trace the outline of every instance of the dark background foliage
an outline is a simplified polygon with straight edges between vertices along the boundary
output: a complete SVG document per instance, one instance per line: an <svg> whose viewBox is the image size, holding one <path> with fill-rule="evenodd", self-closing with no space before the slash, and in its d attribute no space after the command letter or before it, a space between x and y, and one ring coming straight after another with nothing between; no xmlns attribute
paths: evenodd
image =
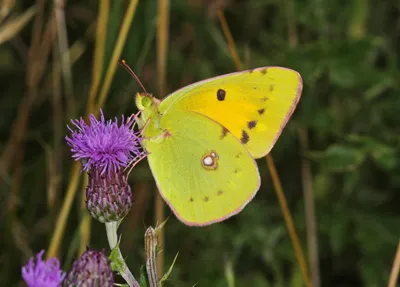
<svg viewBox="0 0 400 287"><path fill-rule="evenodd" d="M316 208L321 286L383 286L387 284L399 237L400 161L399 32L400 3L395 1L266 0L226 1L217 3L223 6L228 23L245 66L250 68L272 65L286 66L298 70L304 79L303 96L295 113L272 152L303 247L306 253L306 221L304 208L302 161L311 160L313 193ZM91 84L94 52L95 23L98 11L98 2L69 0L64 5L68 40L71 54L73 93L68 93L63 81L59 101L55 100L55 64L59 63L56 39L48 55L41 59L43 47L32 54L28 52L33 40L34 20L30 20L14 37L0 45L1 96L0 101L1 172L0 251L0 282L13 286L21 284L20 266L34 253L48 248L69 182L72 160L64 138L69 119L84 116ZM179 255L166 286L228 286L228 277L233 274L237 286L303 286L301 274L265 161L261 158L258 162L262 179L262 187L253 201L238 215L223 223L201 228L188 228L171 215L165 229L166 240L162 250L167 268L179 250ZM167 91L171 92L189 83L236 70L216 14L216 2L203 0L170 0L170 32L167 63ZM123 223L121 249L136 276L144 262L143 234L146 227L154 223L154 195L156 191L147 163L143 161L134 170L130 178L135 195L135 205ZM121 55L138 75L148 91L157 91L156 47L157 1L140 1ZM104 109L107 118L135 113L134 93L141 89L123 69L118 68ZM60 245L59 257L66 270L79 250L82 218L82 187L75 198ZM109 64L128 1L111 1L105 51L105 68ZM104 226L92 221L90 246L99 249L107 247ZM6 22L43 1L16 1L15 5L0 25L3 30ZM35 61L44 63L41 77L36 82L31 79L41 73L31 67ZM299 144L299 129L304 130L310 145L306 148ZM53 10L53 1L45 1L44 24ZM4 1L4 6L14 1Z"/></svg>

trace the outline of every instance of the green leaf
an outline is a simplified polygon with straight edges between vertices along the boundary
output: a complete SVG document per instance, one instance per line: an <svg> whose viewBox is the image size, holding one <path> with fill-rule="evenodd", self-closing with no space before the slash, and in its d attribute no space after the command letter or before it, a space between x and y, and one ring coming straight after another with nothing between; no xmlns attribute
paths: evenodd
<svg viewBox="0 0 400 287"><path fill-rule="evenodd" d="M176 260L179 254L179 252L178 252L175 257L169 269L168 270L163 276L160 281L160 284L161 286L163 282L167 280L170 274L171 273Z"/></svg>
<svg viewBox="0 0 400 287"><path fill-rule="evenodd" d="M165 225L166 224L170 217L169 215L163 222L157 225L155 229L155 233L158 235L160 231Z"/></svg>
<svg viewBox="0 0 400 287"><path fill-rule="evenodd" d="M377 164L382 168L389 171L393 169L397 166L397 152L395 148L390 146L375 139L365 136L352 135L347 138L350 142L358 144L367 152L368 152Z"/></svg>
<svg viewBox="0 0 400 287"><path fill-rule="evenodd" d="M395 168L397 164L396 150L393 148L387 146L381 145L379 149L374 150L371 155L377 164L381 167L389 171Z"/></svg>
<svg viewBox="0 0 400 287"><path fill-rule="evenodd" d="M362 150L349 146L337 144L332 144L328 149L323 152L310 152L309 154L310 158L316 161L325 169L332 171L342 172L345 171L350 171L355 169L363 162L365 158L365 154Z"/></svg>
<svg viewBox="0 0 400 287"><path fill-rule="evenodd" d="M119 249L119 241L115 248L113 248L109 257L109 258L111 262L111 266L112 270L119 273L123 271L124 267L124 262L120 256Z"/></svg>
<svg viewBox="0 0 400 287"><path fill-rule="evenodd" d="M148 285L148 280L145 266L143 266L145 265L141 266L140 270L140 274L139 283L141 287L147 287Z"/></svg>

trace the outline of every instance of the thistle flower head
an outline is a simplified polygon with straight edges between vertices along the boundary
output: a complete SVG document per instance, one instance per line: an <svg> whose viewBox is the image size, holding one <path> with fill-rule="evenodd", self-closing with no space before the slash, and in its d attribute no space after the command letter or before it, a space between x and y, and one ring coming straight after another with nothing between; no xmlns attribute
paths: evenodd
<svg viewBox="0 0 400 287"><path fill-rule="evenodd" d="M66 140L71 147L73 153L72 157L76 160L82 160L84 171L89 171L92 167L100 171L101 175L106 175L110 176L119 170L124 168L133 160L141 156L140 145L141 138L138 133L132 132L132 126L134 122L133 117L125 121L123 116L119 126L117 118L115 121L110 120L106 121L101 110L101 116L99 121L94 115L90 115L90 125L86 124L83 118L76 120L72 120L72 124L78 129L75 131L68 127L71 132L71 137L66 136Z"/></svg>
<svg viewBox="0 0 400 287"><path fill-rule="evenodd" d="M94 115L90 115L90 125L86 124L83 119L71 121L77 129L77 132L70 128L71 136L66 138L75 159L83 161L83 169L89 173L89 183L86 189L86 204L91 216L103 223L120 220L125 217L131 208L133 201L131 188L127 182L127 176L125 169L130 162L143 158L143 154L140 150L141 139L138 133L132 132L132 126L134 122L133 116L125 122L123 117L119 126L117 119L106 121L101 111L101 119L97 120Z"/></svg>
<svg viewBox="0 0 400 287"><path fill-rule="evenodd" d="M104 251L96 251L88 249L77 259L73 263L71 268L66 277L64 281L64 286L93 286L112 287L114 283L114 278L113 273L111 269L110 262L104 253Z"/></svg>
<svg viewBox="0 0 400 287"><path fill-rule="evenodd" d="M29 260L28 264L22 267L22 276L28 287L56 287L60 286L66 274L60 269L60 264L57 258L52 258L46 261L42 260L42 257L44 253L44 249L36 255L36 262L33 257Z"/></svg>

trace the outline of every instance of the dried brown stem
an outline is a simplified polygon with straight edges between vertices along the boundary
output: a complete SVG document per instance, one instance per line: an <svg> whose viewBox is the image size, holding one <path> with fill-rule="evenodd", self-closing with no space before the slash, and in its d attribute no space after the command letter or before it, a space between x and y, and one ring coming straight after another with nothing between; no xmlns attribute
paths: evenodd
<svg viewBox="0 0 400 287"><path fill-rule="evenodd" d="M14 122L11 135L1 158L1 168L3 172L13 167L12 178L12 183L11 194L8 206L8 210L12 216L16 209L16 200L18 197L22 172L22 165L24 158L24 139L28 124L32 105L38 94L38 87L47 63L47 59L54 41L53 25L54 27L54 15L52 15L48 21L42 38L42 29L44 2L38 0L38 11L36 15L32 32L32 42L29 51L26 83L27 87L27 92L25 97L19 107L17 118Z"/></svg>
<svg viewBox="0 0 400 287"><path fill-rule="evenodd" d="M166 65L167 53L169 30L169 0L158 0L158 16L157 39L157 61L158 83L158 94L159 98L163 98L166 94ZM156 192L155 203L155 212L156 224L163 222L165 217L164 210L164 202L159 193L160 192ZM158 275L161 277L163 273L164 259L163 254L159 254L157 258L157 265ZM161 246L164 246L165 240L164 229L160 230L158 239Z"/></svg>
<svg viewBox="0 0 400 287"><path fill-rule="evenodd" d="M304 254L301 247L300 241L296 232L292 217L288 207L286 198L283 192L282 186L274 163L271 154L266 156L268 166L276 193L277 194L285 222L295 251L296 257L302 273L304 282L307 287L311 287L312 286L310 281L305 258Z"/></svg>
<svg viewBox="0 0 400 287"><path fill-rule="evenodd" d="M396 287L396 286L398 279L400 268L400 241L399 241L395 257L392 267L391 272L389 279L388 287Z"/></svg>
<svg viewBox="0 0 400 287"><path fill-rule="evenodd" d="M307 232L307 237L308 255L311 274L311 278L313 287L320 287L320 278L319 263L318 248L317 231L315 209L314 199L313 194L312 177L310 161L303 156L301 164L303 190L305 209ZM302 152L304 155L308 150L308 145L307 128L299 128L299 139Z"/></svg>

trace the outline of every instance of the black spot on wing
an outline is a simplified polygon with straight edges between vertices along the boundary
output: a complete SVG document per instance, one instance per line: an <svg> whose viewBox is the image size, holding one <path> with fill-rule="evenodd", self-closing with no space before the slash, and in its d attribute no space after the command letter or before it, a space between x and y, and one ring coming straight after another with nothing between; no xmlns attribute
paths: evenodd
<svg viewBox="0 0 400 287"><path fill-rule="evenodd" d="M269 91L272 92L274 89L274 85L270 85L269 87Z"/></svg>
<svg viewBox="0 0 400 287"><path fill-rule="evenodd" d="M260 115L264 114L265 110L266 109L260 109L257 111L259 115Z"/></svg>
<svg viewBox="0 0 400 287"><path fill-rule="evenodd" d="M263 75L267 74L267 68L266 68L262 70L261 71L262 76Z"/></svg>
<svg viewBox="0 0 400 287"><path fill-rule="evenodd" d="M225 138L228 132L228 131L229 130L224 127L222 127L222 132L220 138L221 139Z"/></svg>
<svg viewBox="0 0 400 287"><path fill-rule="evenodd" d="M257 122L258 121L252 120L254 121L249 121L247 125L249 129L252 129L256 126Z"/></svg>
<svg viewBox="0 0 400 287"><path fill-rule="evenodd" d="M217 98L219 101L223 101L224 100L226 95L226 91L222 89L218 89L217 94Z"/></svg>
<svg viewBox="0 0 400 287"><path fill-rule="evenodd" d="M246 131L242 130L242 134L241 141L242 144L246 144L249 140L249 136Z"/></svg>
<svg viewBox="0 0 400 287"><path fill-rule="evenodd" d="M207 196L205 197L204 198L204 202L208 202L209 201L209 197Z"/></svg>

